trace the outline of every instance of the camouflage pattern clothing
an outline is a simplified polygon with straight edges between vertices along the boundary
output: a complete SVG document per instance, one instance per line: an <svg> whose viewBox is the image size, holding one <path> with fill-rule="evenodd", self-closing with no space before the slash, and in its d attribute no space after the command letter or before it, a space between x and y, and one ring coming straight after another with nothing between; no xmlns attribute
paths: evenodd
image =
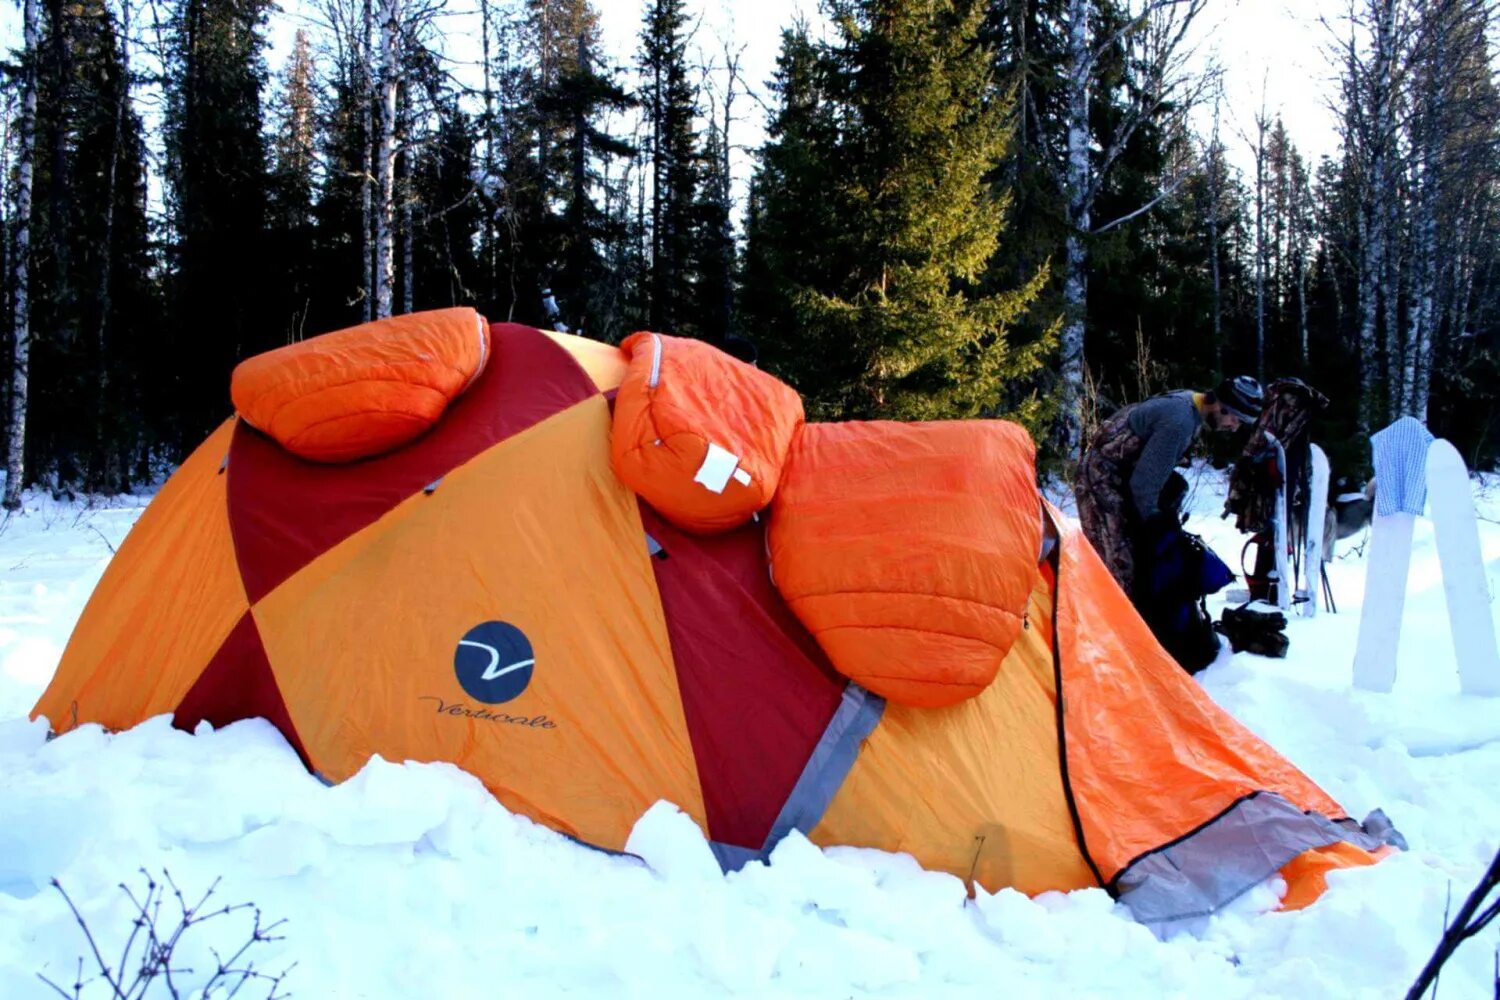
<svg viewBox="0 0 1500 1000"><path fill-rule="evenodd" d="M1079 465L1075 494L1079 517L1084 533L1127 595L1131 594L1134 582L1135 548L1141 522L1156 512L1156 499L1165 481L1191 444L1201 420L1192 392L1179 391L1120 408L1097 430Z"/></svg>
<svg viewBox="0 0 1500 1000"><path fill-rule="evenodd" d="M1273 471L1267 478L1267 461L1275 455L1271 439L1282 443L1291 480L1288 491L1288 504L1294 511L1302 508L1305 517L1309 454L1309 426L1314 416L1328 406L1329 398L1299 379L1289 378L1274 382L1266 392L1266 404L1231 473L1225 512L1237 514L1236 526L1241 532L1262 533L1270 531L1278 484Z"/></svg>

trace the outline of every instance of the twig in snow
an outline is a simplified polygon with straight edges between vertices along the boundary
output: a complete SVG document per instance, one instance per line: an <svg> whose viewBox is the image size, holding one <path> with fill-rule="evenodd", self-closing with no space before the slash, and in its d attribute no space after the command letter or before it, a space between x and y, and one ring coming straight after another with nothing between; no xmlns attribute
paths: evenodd
<svg viewBox="0 0 1500 1000"><path fill-rule="evenodd" d="M141 1000L154 988L165 986L166 995L178 1000L185 996L236 995L250 982L267 985L266 1000L283 1000L282 985L295 962L275 975L260 971L247 955L256 945L284 940L276 931L286 923L283 919L264 925L260 909L249 903L226 905L206 910L220 882L217 878L196 902L191 902L165 869L161 883L141 868L147 887L140 897L122 882L118 888L130 901L135 912L118 963L113 967L106 961L90 925L56 878L50 884L63 897L86 941L99 974L91 979L84 979L84 957L80 957L71 992L39 972L37 977L58 995L73 1000L84 1000L86 987L102 982L108 989L99 993L108 1000ZM248 909L253 910L253 923L249 936L226 960L216 948L208 947L216 965L201 987L190 988L176 978L194 975L194 969L174 964L174 956L186 933L201 923ZM162 911L169 892L179 911L174 927L170 925L173 918Z"/></svg>
<svg viewBox="0 0 1500 1000"><path fill-rule="evenodd" d="M1500 887L1500 849L1450 925L1445 919L1446 928L1434 953L1406 995L1406 1000L1420 1000L1431 984L1435 997L1438 978L1444 965L1464 941L1481 933L1500 913L1500 896L1486 904L1488 897Z"/></svg>
<svg viewBox="0 0 1500 1000"><path fill-rule="evenodd" d="M117 552L116 548L102 532L95 526L91 522L85 525L97 535L98 535L113 555Z"/></svg>

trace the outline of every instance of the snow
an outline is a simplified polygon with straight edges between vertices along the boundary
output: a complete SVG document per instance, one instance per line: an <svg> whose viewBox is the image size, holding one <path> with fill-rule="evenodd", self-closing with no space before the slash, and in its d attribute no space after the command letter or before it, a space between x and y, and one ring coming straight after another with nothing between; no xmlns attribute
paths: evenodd
<svg viewBox="0 0 1500 1000"><path fill-rule="evenodd" d="M286 918L281 939L256 946L256 967L274 972L296 963L284 986L295 995L364 998L480 995L850 997L1389 997L1402 995L1435 946L1447 908L1457 908L1495 851L1500 823L1500 700L1460 695L1431 525L1419 520L1394 692L1354 691L1350 678L1365 565L1356 539L1343 541L1329 572L1340 613L1290 621L1291 655L1282 661L1226 653L1199 678L1218 702L1306 771L1357 816L1382 806L1412 848L1369 869L1333 873L1326 896L1304 912L1272 913L1282 886L1273 878L1194 935L1158 940L1099 889L1029 898L1009 890L968 899L958 878L922 870L909 857L850 847L821 850L794 833L765 863L722 877L697 826L672 804L659 802L638 821L624 857L587 849L501 807L474 778L449 765L372 761L354 780L329 788L307 773L276 730L260 719L186 734L159 717L118 735L88 725L49 743L45 723L24 717L48 680L84 601L149 496L64 504L33 493L24 512L0 526L0 997L49 996L37 973L70 984L88 945L50 879L59 879L107 954L118 954L134 912L121 888L165 869L190 898L218 882L216 902L254 902L269 919ZM1491 997L1498 928L1460 949L1441 977L1444 1000ZM184 939L185 984L203 983L211 948L234 950L249 937L248 910L195 926ZM1235 567L1243 538L1221 518L1223 478L1198 469L1191 524ZM1500 481L1478 483L1483 553L1492 593L1500 576Z"/></svg>

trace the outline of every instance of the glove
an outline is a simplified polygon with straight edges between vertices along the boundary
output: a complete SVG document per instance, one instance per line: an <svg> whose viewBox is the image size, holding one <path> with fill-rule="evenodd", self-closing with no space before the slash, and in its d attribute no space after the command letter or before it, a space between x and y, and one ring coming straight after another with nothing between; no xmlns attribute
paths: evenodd
<svg viewBox="0 0 1500 1000"><path fill-rule="evenodd" d="M1161 539L1181 529L1181 524L1175 515L1164 511L1157 511L1146 518L1143 524L1143 532L1146 538L1154 540Z"/></svg>

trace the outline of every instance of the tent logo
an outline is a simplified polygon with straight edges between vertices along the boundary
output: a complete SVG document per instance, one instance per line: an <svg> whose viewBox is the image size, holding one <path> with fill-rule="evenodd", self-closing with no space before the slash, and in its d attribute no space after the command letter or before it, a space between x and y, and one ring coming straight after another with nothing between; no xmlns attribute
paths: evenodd
<svg viewBox="0 0 1500 1000"><path fill-rule="evenodd" d="M478 701L490 704L507 702L519 696L528 686L534 672L535 658L531 643L518 628L506 622L491 621L482 623L469 630L458 643L454 658L454 668L458 682L467 694Z"/></svg>

